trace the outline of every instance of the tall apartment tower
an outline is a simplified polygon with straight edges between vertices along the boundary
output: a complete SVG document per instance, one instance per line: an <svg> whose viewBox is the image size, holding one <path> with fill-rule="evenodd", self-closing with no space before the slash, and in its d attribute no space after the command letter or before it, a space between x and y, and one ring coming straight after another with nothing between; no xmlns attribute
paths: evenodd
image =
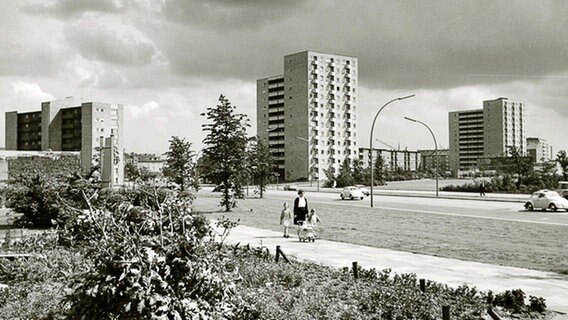
<svg viewBox="0 0 568 320"><path fill-rule="evenodd" d="M333 167L337 171L345 159L356 160L358 155L356 119L357 103L357 58L309 51L284 56L284 74L257 80L257 128L259 137L268 144L277 162L279 175L289 182L301 179L325 179L324 170Z"/></svg>
<svg viewBox="0 0 568 320"><path fill-rule="evenodd" d="M93 102L77 104L72 97L64 99L41 103L41 111L23 113L13 112L7 112L5 119L6 126L5 145L6 150L67 151L80 151L83 169L89 169L95 156L100 156L100 150L105 144L105 139L112 136L112 140L118 156L115 161L113 171L113 184L122 184L124 180L123 173L123 119L123 105Z"/></svg>
<svg viewBox="0 0 568 320"><path fill-rule="evenodd" d="M523 156L527 153L525 133L525 107L524 103L510 101L506 98L499 98L494 100L483 101L483 109L449 112L449 119L450 169L455 176L461 171L473 171L479 166L479 159L484 158L507 157L511 147L517 148Z"/></svg>

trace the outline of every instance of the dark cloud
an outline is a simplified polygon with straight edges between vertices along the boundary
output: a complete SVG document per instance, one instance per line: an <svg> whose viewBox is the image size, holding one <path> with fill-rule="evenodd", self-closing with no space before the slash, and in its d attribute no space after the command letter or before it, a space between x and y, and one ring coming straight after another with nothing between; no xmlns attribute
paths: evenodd
<svg viewBox="0 0 568 320"><path fill-rule="evenodd" d="M270 1L272 0L195 0L191 1L185 0L167 0L162 9L162 14L167 18L173 21L189 25L202 27L220 32L243 29L251 29L280 20L297 11L301 8L304 0Z"/></svg>
<svg viewBox="0 0 568 320"><path fill-rule="evenodd" d="M125 39L120 38L115 31L102 25L98 25L95 27L90 23L82 23L84 24L72 25L65 28L65 38L71 46L77 50L83 57L89 60L95 60L117 64L130 66L143 65L150 63L157 52L151 43L145 42L141 42L130 37Z"/></svg>
<svg viewBox="0 0 568 320"><path fill-rule="evenodd" d="M186 75L232 77L250 80L281 71L283 55L309 49L358 56L360 63L360 78L366 86L389 88L444 88L472 84L508 82L512 80L495 75L514 76L520 78L568 70L568 3L557 1L387 1L375 2L363 1L295 2L271 6L266 2L240 1L189 2L181 1L167 1L163 10L170 23L163 22L144 29L170 60L172 70Z"/></svg>
<svg viewBox="0 0 568 320"><path fill-rule="evenodd" d="M125 4L120 0L58 0L51 4L35 3L23 7L25 12L37 14L48 14L64 18L72 16L79 16L87 12L117 13L122 12L125 8Z"/></svg>

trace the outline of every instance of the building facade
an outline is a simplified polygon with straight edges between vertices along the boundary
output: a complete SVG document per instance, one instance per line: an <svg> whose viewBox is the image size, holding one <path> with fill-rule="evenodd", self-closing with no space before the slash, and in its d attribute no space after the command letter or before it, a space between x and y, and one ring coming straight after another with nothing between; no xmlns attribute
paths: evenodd
<svg viewBox="0 0 568 320"><path fill-rule="evenodd" d="M419 152L415 151L403 150L387 149L373 148L373 162L376 162L379 156L383 159L385 171L394 172L398 170L412 172L418 171L420 160L420 156ZM369 148L365 147L366 148L359 148L359 158L363 167L368 169L369 165Z"/></svg>
<svg viewBox="0 0 568 320"><path fill-rule="evenodd" d="M508 98L499 98L494 100L483 101L483 109L449 112L449 163L452 174L457 176L465 172L473 172L479 169L479 158L507 157L511 148L516 148L524 156L527 152L525 130L525 103L509 101Z"/></svg>
<svg viewBox="0 0 568 320"><path fill-rule="evenodd" d="M101 149L105 147L105 139L112 136L113 148L118 155L113 161L113 184L123 184L123 169L124 159L122 155L123 145L123 106L119 104L113 104L93 102L76 103L72 97L64 99L41 103L41 111L21 113L16 112L6 112L5 123L5 142L6 150L53 151L81 151L81 164L85 170L89 169L95 158L101 156Z"/></svg>
<svg viewBox="0 0 568 320"><path fill-rule="evenodd" d="M279 175L288 181L304 179L325 179L324 170L333 167L338 171L342 161L347 158L354 160L358 158L356 112L357 110L357 58L309 51L284 56L284 74L257 80L257 127L259 137L268 144L277 162Z"/></svg>
<svg viewBox="0 0 568 320"><path fill-rule="evenodd" d="M139 169L144 168L148 170L149 172L153 172L157 173L162 172L162 168L164 167L165 161L164 157L153 154L143 153L130 153L125 155L125 164L131 164Z"/></svg>
<svg viewBox="0 0 568 320"><path fill-rule="evenodd" d="M428 150L418 150L419 158L420 159L419 168L420 171L433 171L436 167L436 156L438 159L438 170L439 174L444 174L450 172L449 159L449 149L442 149L436 150L430 149Z"/></svg>
<svg viewBox="0 0 568 320"><path fill-rule="evenodd" d="M532 158L534 162L539 163L547 162L555 159L552 147L545 139L531 137L527 139L527 155Z"/></svg>

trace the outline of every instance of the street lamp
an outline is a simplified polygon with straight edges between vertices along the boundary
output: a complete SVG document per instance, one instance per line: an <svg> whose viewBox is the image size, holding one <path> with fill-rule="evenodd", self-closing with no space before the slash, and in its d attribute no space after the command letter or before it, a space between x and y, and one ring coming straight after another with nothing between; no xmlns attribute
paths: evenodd
<svg viewBox="0 0 568 320"><path fill-rule="evenodd" d="M427 128L431 134L434 141L435 147L435 169L436 189L436 197L438 197L438 165L439 167L438 159L437 142L435 137L432 131L425 123L418 120L412 119L413 118L404 117L404 119L421 124Z"/></svg>
<svg viewBox="0 0 568 320"><path fill-rule="evenodd" d="M298 139L302 141L306 142L307 146L307 151L308 159L307 164L308 162L308 168L307 172L308 174L308 178L310 181L311 182L310 162L309 155L309 140L305 138L301 137L295 137ZM317 190L319 193L319 174L318 172L317 183ZM311 184L310 187L312 186Z"/></svg>
<svg viewBox="0 0 568 320"><path fill-rule="evenodd" d="M374 126L377 119L377 118L381 112L386 106L395 101L402 100L414 97L416 95L412 94L407 96L396 98L388 102L381 107L376 114L372 123L372 125L370 135L370 156L369 154L370 162L370 176L371 180L370 189L370 206L373 207L373 187L374 183L373 170L373 136Z"/></svg>

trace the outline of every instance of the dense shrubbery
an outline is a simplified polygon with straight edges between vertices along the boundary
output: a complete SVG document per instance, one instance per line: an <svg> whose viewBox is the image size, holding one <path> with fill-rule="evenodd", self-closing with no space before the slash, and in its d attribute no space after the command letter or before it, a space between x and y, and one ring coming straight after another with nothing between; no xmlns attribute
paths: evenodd
<svg viewBox="0 0 568 320"><path fill-rule="evenodd" d="M558 186L558 181L560 180L560 176L555 175L545 176L534 173L531 175L517 179L510 175L505 175L497 177L492 177L489 181L485 181L486 192L505 193L530 193L542 189L556 189ZM441 188L442 191L469 192L480 192L479 182L474 181L460 185L451 185Z"/></svg>

